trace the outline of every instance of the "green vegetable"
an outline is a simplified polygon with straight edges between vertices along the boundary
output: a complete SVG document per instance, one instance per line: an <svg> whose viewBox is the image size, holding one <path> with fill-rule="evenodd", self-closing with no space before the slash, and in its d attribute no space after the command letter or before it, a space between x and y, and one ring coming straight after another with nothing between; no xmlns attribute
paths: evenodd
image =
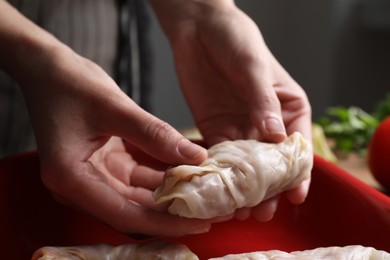
<svg viewBox="0 0 390 260"><path fill-rule="evenodd" d="M373 113L370 114L358 107L353 106L349 107L331 107L326 110L326 115L318 120L317 122L323 129L326 137L332 140L334 143L333 149L343 156L352 152L356 152L362 155L365 155L370 140L376 128L383 119L390 115L390 95L387 95L385 99L379 103Z"/></svg>
<svg viewBox="0 0 390 260"><path fill-rule="evenodd" d="M390 115L390 94L387 94L386 98L378 104L373 114L373 116L377 118L379 121L383 121L386 117Z"/></svg>

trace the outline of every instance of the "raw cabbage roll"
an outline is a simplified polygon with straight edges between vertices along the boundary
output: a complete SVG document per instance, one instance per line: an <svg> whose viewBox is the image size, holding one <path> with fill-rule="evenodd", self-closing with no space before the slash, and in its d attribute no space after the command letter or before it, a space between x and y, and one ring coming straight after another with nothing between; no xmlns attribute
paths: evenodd
<svg viewBox="0 0 390 260"><path fill-rule="evenodd" d="M351 246L339 247L322 247L310 250L300 251L296 251L289 253L277 250L273 250L260 252L255 252L239 254L235 254L227 255L223 257L208 259L211 260L269 260L267 259L278 260L290 259L299 260L360 260L364 259L375 260L390 260L390 254L386 252L381 250L377 250L372 247L366 247L359 245L349 245Z"/></svg>
<svg viewBox="0 0 390 260"><path fill-rule="evenodd" d="M300 133L296 132L279 144L264 143L254 140L247 140L225 141L208 149L208 159L198 166L182 165L167 170L163 183L153 194L156 203L171 201L168 211L172 214L190 218L208 219L213 217L229 215L239 208L255 206L264 200L271 198L280 193L295 187L310 177L313 161L313 154L311 144Z"/></svg>
<svg viewBox="0 0 390 260"><path fill-rule="evenodd" d="M65 247L43 247L37 250L33 255L32 260L112 260L142 260L146 259L155 260L198 260L198 257L184 245L180 244L161 242L163 241L154 241L149 243L139 244L126 244L115 247L105 244L85 246Z"/></svg>

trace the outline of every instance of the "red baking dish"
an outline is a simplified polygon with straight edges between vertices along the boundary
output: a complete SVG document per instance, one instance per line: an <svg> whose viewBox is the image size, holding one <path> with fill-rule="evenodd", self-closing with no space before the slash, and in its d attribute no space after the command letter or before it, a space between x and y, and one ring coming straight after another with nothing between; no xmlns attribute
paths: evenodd
<svg viewBox="0 0 390 260"><path fill-rule="evenodd" d="M315 157L311 186L308 198L302 205L294 206L282 199L276 215L271 221L264 223L251 219L244 221L233 220L213 225L210 233L166 240L185 244L203 259L234 253L275 249L287 251L311 249L323 246L339 246L359 244L390 252L390 198L384 194L365 184L334 165L318 157ZM43 246L71 246L87 244L104 243L115 245L132 242L140 242L110 228L89 216L61 205L54 201L40 182L38 157L36 153L29 153L0 160L0 242L2 259L29 259L36 249Z"/></svg>

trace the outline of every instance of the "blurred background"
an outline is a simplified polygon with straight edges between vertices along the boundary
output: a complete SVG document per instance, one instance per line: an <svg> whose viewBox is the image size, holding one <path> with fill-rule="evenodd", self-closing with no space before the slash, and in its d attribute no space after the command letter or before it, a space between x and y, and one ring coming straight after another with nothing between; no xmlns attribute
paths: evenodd
<svg viewBox="0 0 390 260"><path fill-rule="evenodd" d="M279 61L299 84L306 90L313 108L313 120L323 115L327 107L337 105L348 106L353 105L358 106L370 112L375 104L385 96L390 90L390 0L323 0L319 1L303 0L274 0L270 1L264 0L249 1L245 0L235 0L236 4L257 23L270 49ZM155 18L153 16L151 32L154 62L153 83L154 87L152 100L155 114L177 128L186 128L194 125L192 117L180 91L176 77L169 45Z"/></svg>

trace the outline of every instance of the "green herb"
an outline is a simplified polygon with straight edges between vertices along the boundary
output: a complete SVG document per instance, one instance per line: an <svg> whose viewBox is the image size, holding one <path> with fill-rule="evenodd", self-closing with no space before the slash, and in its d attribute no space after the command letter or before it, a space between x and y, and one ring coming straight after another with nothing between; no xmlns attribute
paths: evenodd
<svg viewBox="0 0 390 260"><path fill-rule="evenodd" d="M376 128L380 123L383 120L390 115L390 94L388 94L385 99L379 102L375 108L373 113L370 114L358 107L350 106L352 107L331 107L326 110L325 116L316 121L323 129L326 138L331 140L335 145L331 148L339 154L339 155L344 156L352 152L356 152L361 155L365 155L371 138Z"/></svg>
<svg viewBox="0 0 390 260"><path fill-rule="evenodd" d="M377 118L380 121L384 120L384 119L390 115L390 94L387 94L386 98L383 101L379 102L377 106L374 111L373 116Z"/></svg>

